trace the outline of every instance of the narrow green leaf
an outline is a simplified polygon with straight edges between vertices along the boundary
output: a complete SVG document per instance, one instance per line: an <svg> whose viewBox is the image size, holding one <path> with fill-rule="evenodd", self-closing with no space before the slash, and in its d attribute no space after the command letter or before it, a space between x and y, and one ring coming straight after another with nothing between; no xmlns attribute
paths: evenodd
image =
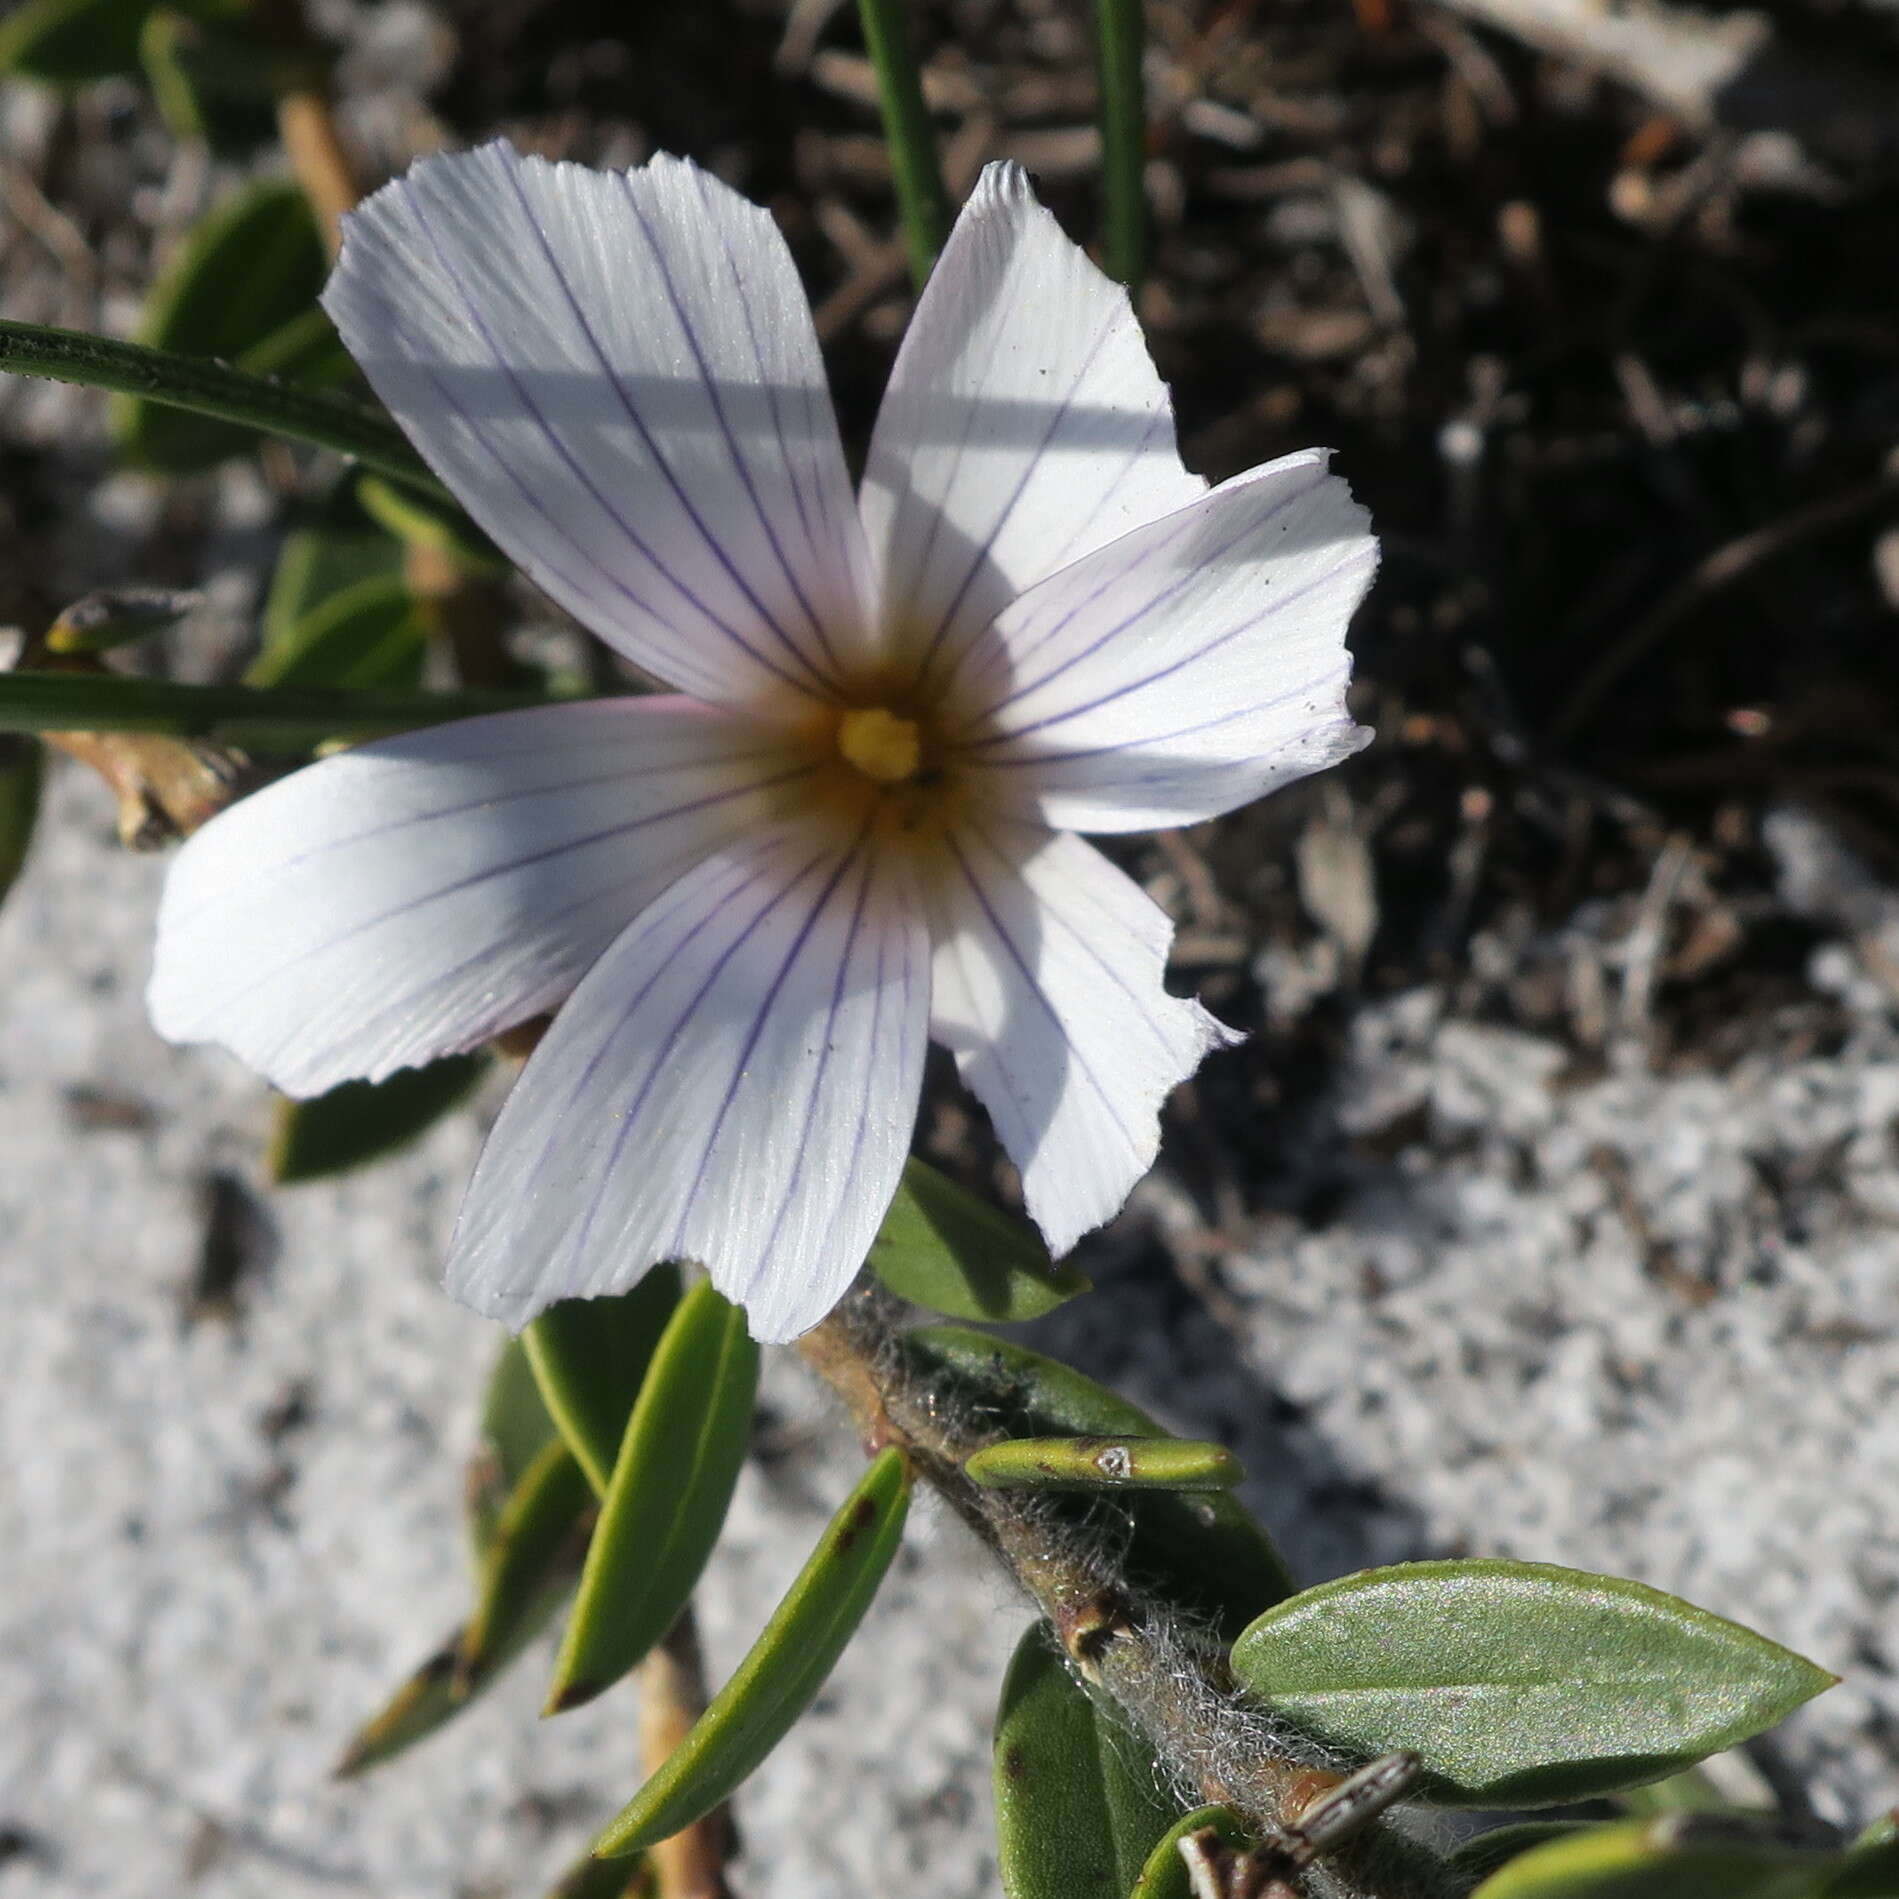
<svg viewBox="0 0 1899 1899"><path fill-rule="evenodd" d="M1053 1262L1034 1230L1000 1212L919 1159L907 1161L903 1177L867 1261L889 1289L911 1302L954 1317L1002 1322L1033 1319L1091 1287L1087 1278L1070 1266Z"/></svg>
<svg viewBox="0 0 1899 1899"><path fill-rule="evenodd" d="M1198 1808L1182 1817L1161 1837L1150 1854L1128 1899L1194 1899L1185 1862L1180 1851L1181 1840L1210 1828L1222 1845L1243 1851L1253 1843L1235 1815L1227 1807L1213 1806Z"/></svg>
<svg viewBox="0 0 1899 1899"><path fill-rule="evenodd" d="M1105 229L1104 259L1108 272L1131 289L1138 287L1144 269L1147 219L1145 194L1146 138L1143 62L1144 42L1144 0L1094 0L1097 75L1100 95L1099 120L1102 140Z"/></svg>
<svg viewBox="0 0 1899 1899"><path fill-rule="evenodd" d="M545 1712L563 1711L591 1700L631 1669L664 1637L688 1601L723 1523L748 1446L760 1358L741 1311L701 1280L681 1299L660 1339L626 1427L554 1674Z"/></svg>
<svg viewBox="0 0 1899 1899"><path fill-rule="evenodd" d="M1674 1813L1690 1813L1760 1817L1771 1811L1769 1805L1740 1803L1726 1796L1699 1764L1674 1775L1624 1791L1617 1798L1623 1813L1630 1817L1651 1817Z"/></svg>
<svg viewBox="0 0 1899 1899"><path fill-rule="evenodd" d="M1174 1827L1181 1806L1165 1792L1143 1743L1097 1704L1069 1671L1043 1624L1037 1623L1019 1641L1003 1684L994 1737L994 1780L1000 1874L1007 1899L1101 1899L1134 1890L1159 1840Z"/></svg>
<svg viewBox="0 0 1899 1899"><path fill-rule="evenodd" d="M1131 1576L1193 1613L1204 1616L1230 1639L1263 1609L1291 1593L1292 1581L1270 1539L1234 1497L1222 1494L1143 1493L1115 1499L1112 1507L1125 1510L1130 1531L1127 1559ZM958 1403L979 1407L1014 1436L1068 1435L1161 1436L1156 1422L1138 1407L1066 1366L1009 1341L962 1327L937 1326L908 1333L904 1348L921 1370L941 1381ZM1109 1506L1097 1495L1084 1501L1051 1497L1050 1509L1095 1515Z"/></svg>
<svg viewBox="0 0 1899 1899"><path fill-rule="evenodd" d="M412 687L420 685L427 654L428 628L407 582L398 576L369 578L323 600L291 627L286 635L261 652L245 673L246 682L257 686Z"/></svg>
<svg viewBox="0 0 1899 1899"><path fill-rule="evenodd" d="M1496 1827L1466 1839L1446 1857L1446 1866L1468 1886L1473 1886L1524 1853L1589 1829L1587 1823L1571 1821L1520 1822Z"/></svg>
<svg viewBox="0 0 1899 1899"><path fill-rule="evenodd" d="M1232 1663L1240 1683L1310 1735L1353 1755L1413 1749L1425 1764L1420 1796L1453 1805L1520 1806L1579 1800L1666 1776L1775 1724L1835 1677L1749 1630L1637 1583L1546 1565L1499 1561L1451 1561L1367 1571L1309 1590L1263 1614L1234 1644Z"/></svg>
<svg viewBox="0 0 1899 1899"><path fill-rule="evenodd" d="M561 702L546 694L469 690L453 691L199 685L122 675L84 675L46 670L0 674L0 732L79 730L147 731L241 745L260 751L298 751L336 737L363 737L415 729L456 719Z"/></svg>
<svg viewBox="0 0 1899 1899"><path fill-rule="evenodd" d="M682 1298L682 1279L677 1265L657 1265L629 1292L614 1296L560 1301L527 1326L521 1341L545 1405L598 1495L605 1497L632 1409L665 1328Z"/></svg>
<svg viewBox="0 0 1899 1899"><path fill-rule="evenodd" d="M1165 1437L1081 1437L1012 1439L975 1453L964 1466L972 1480L987 1487L1050 1490L1127 1490L1220 1491L1244 1481L1244 1470L1230 1452L1216 1444Z"/></svg>
<svg viewBox="0 0 1899 1899"><path fill-rule="evenodd" d="M914 282L919 290L927 279L949 230L949 204L937 157L934 131L923 93L920 72L910 43L905 0L859 0L860 19L866 46L875 73L886 140L890 150L893 179Z"/></svg>
<svg viewBox="0 0 1899 1899"><path fill-rule="evenodd" d="M268 181L251 186L205 215L152 292L138 341L154 350L177 350L234 361L313 308L327 272L326 249L306 197L295 184ZM203 468L253 446L254 434L137 397L120 396L114 406L114 425L122 451L141 466L175 474Z"/></svg>
<svg viewBox="0 0 1899 1899"><path fill-rule="evenodd" d="M280 91L300 80L299 66L309 67L308 56L290 55L239 8L211 18L193 19L169 7L159 7L150 18L140 42L139 56L164 125L178 141L201 141L219 155L242 156L270 139L276 127L275 100Z"/></svg>
<svg viewBox="0 0 1899 1899"><path fill-rule="evenodd" d="M259 623L261 653L268 657L291 640L299 623L324 602L362 582L376 579L399 580L405 566L402 546L378 528L341 521L298 527L285 536Z"/></svg>
<svg viewBox="0 0 1899 1899"><path fill-rule="evenodd" d="M116 341L87 333L0 319L0 372L36 376L104 389L338 452L398 482L441 493L438 483L387 416L365 403L331 390L300 388L206 358Z"/></svg>
<svg viewBox="0 0 1899 1899"><path fill-rule="evenodd" d="M454 1685L463 1696L498 1671L545 1624L548 1594L563 1599L578 1570L592 1524L594 1495L581 1468L562 1440L546 1444L514 1489L495 1522L483 1564L475 1612L462 1632Z"/></svg>
<svg viewBox="0 0 1899 1899"><path fill-rule="evenodd" d="M1587 1828L1512 1858L1477 1887L1471 1899L1817 1899L1827 1857L1730 1836L1697 1836L1677 1822L1639 1821Z"/></svg>
<svg viewBox="0 0 1899 1899"><path fill-rule="evenodd" d="M279 1099L266 1156L266 1171L277 1185L293 1185L330 1177L384 1158L408 1146L469 1097L491 1065L485 1053L447 1057L420 1068L403 1070L381 1082L348 1081L320 1096L304 1100Z"/></svg>
<svg viewBox="0 0 1899 1899"><path fill-rule="evenodd" d="M136 69L139 40L152 0L22 0L0 24L0 74L11 73L55 85L75 86Z"/></svg>
<svg viewBox="0 0 1899 1899"><path fill-rule="evenodd" d="M391 535L405 544L447 556L472 576L498 578L511 571L510 563L459 507L441 497L402 487L372 474L359 478L356 493L365 512Z"/></svg>
<svg viewBox="0 0 1899 1899"><path fill-rule="evenodd" d="M589 1853L574 1863L549 1892L546 1899L662 1899L657 1874L650 1860L643 1855L631 1862L624 1859L604 1860Z"/></svg>
<svg viewBox="0 0 1899 1899"><path fill-rule="evenodd" d="M530 1464L495 1517L475 1616L431 1655L351 1741L334 1771L339 1779L356 1775L395 1756L442 1727L498 1678L548 1624L572 1590L580 1566L592 1504L591 1492L564 1446L550 1441Z"/></svg>
<svg viewBox="0 0 1899 1899"><path fill-rule="evenodd" d="M43 748L34 740L0 735L0 901L4 900L25 864L37 820L43 777Z"/></svg>
<svg viewBox="0 0 1899 1899"><path fill-rule="evenodd" d="M510 1495L547 1444L555 1438L557 1428L544 1403L522 1340L508 1337L498 1353L484 1391L477 1452L471 1464L468 1497L471 1539L478 1567L484 1561L501 1511Z"/></svg>
<svg viewBox="0 0 1899 1899"><path fill-rule="evenodd" d="M912 1484L903 1454L888 1448L875 1460L830 1523L820 1543L748 1654L680 1746L595 1842L595 1853L616 1858L664 1840L714 1810L756 1769L814 1699L867 1611L901 1541Z"/></svg>

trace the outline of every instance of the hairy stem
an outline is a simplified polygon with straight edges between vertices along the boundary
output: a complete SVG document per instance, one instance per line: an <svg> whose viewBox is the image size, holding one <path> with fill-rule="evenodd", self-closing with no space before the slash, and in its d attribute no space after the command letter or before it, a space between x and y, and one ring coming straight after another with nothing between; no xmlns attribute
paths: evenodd
<svg viewBox="0 0 1899 1899"><path fill-rule="evenodd" d="M964 1459L997 1438L960 1420L900 1352L894 1302L873 1289L849 1300L799 1343L800 1352L843 1402L869 1447L897 1445L909 1455L919 1473L996 1554L1055 1631L1076 1671L1119 1706L1174 1777L1210 1803L1227 1805L1264 1836L1291 1826L1314 1791L1314 1759L1268 1748L1251 1749L1238 1761L1219 1738L1221 1728L1245 1717L1217 1649L1183 1642L1119 1574L1112 1547L1048 1534L1048 1519L1031 1493L978 1487L963 1472ZM1355 1899L1440 1899L1454 1887L1435 1854L1382 1822L1344 1843L1323 1864L1315 1887Z"/></svg>

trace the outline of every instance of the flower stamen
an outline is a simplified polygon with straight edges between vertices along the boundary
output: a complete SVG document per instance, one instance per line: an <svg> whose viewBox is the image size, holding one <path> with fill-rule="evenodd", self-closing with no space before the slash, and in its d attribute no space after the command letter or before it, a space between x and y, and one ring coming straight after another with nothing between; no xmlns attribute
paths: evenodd
<svg viewBox="0 0 1899 1899"><path fill-rule="evenodd" d="M882 784L896 784L912 780L919 774L923 760L922 732L917 722L898 716L881 707L865 707L844 713L837 730L837 746L842 757L862 774Z"/></svg>

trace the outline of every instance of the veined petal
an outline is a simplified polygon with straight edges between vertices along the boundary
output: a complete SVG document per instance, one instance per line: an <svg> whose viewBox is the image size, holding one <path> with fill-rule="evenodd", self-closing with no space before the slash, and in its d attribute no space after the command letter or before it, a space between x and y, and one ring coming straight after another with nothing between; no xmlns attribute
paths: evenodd
<svg viewBox="0 0 1899 1899"><path fill-rule="evenodd" d="M984 170L926 286L898 355L873 433L860 502L882 591L884 622L889 640L940 677L967 641L1018 592L1069 562L1202 494L1207 484L1179 462L1170 399L1152 364L1124 289L1103 275L1038 203L1020 166L994 163Z"/></svg>
<svg viewBox="0 0 1899 1899"><path fill-rule="evenodd" d="M216 1041L291 1094L314 1094L349 1078L379 1079L400 1068L475 1045L502 1029L556 1005L658 889L687 865L761 821L813 768L772 729L677 698L623 698L490 715L368 744L300 771L231 807L187 842L171 869L160 910L149 1008L158 1031L175 1042Z"/></svg>
<svg viewBox="0 0 1899 1899"><path fill-rule="evenodd" d="M1010 605L984 634L963 672L965 768L980 777L980 796L1025 818L1086 832L1144 830L1207 819L1352 754L1371 737L1344 710L1350 664L1344 633L1375 572L1378 547L1344 481L1326 473L1326 452L1313 449L1256 469L1054 575Z"/></svg>
<svg viewBox="0 0 1899 1899"><path fill-rule="evenodd" d="M472 152L422 160L348 217L342 257L322 301L370 382L433 467L501 548L555 600L656 678L710 702L755 708L809 695L832 699L840 667L866 639L866 558L808 306L784 241L769 215L691 164L665 157L623 174L523 157L499 141Z"/></svg>
<svg viewBox="0 0 1899 1899"><path fill-rule="evenodd" d="M1056 1254L1114 1215L1157 1156L1161 1102L1212 1050L1240 1039L1193 1001L1168 995L1162 979L1173 930L1168 918L1131 880L1082 839L1002 820L964 829L950 843L945 874L932 883L932 1037L953 1052L965 1082L987 1108L1002 1144L1021 1171L1026 1205Z"/></svg>
<svg viewBox="0 0 1899 1899"><path fill-rule="evenodd" d="M446 1284L463 1301L518 1328L556 1299L624 1290L660 1259L699 1260L722 1292L745 1307L754 1337L784 1342L822 1319L856 1275L896 1188L918 1106L928 1016L929 940L904 866L809 820L769 828L705 861L654 902L614 944L559 1014L505 1105L480 1162L451 1247Z"/></svg>

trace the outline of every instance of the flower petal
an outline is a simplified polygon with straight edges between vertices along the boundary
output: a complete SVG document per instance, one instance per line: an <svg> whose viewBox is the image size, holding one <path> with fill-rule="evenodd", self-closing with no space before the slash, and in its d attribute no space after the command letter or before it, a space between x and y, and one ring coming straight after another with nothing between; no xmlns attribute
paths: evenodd
<svg viewBox="0 0 1899 1899"><path fill-rule="evenodd" d="M931 887L933 938L931 1035L954 1053L963 1079L987 1108L1004 1147L1021 1170L1027 1208L1057 1254L1115 1214L1158 1153L1160 1104L1211 1050L1240 1040L1195 1002L1167 994L1162 979L1173 927L1163 912L1124 874L1080 838L1006 822L966 828L950 842L946 874Z"/></svg>
<svg viewBox="0 0 1899 1899"><path fill-rule="evenodd" d="M606 954L563 1009L505 1105L481 1160L452 1245L445 1279L456 1297L517 1327L558 1299L623 1290L663 1258L700 1260L762 1341L787 1341L822 1319L856 1275L896 1188L918 1106L928 1009L929 942L904 868L807 821L772 827L699 865L645 911Z"/></svg>
<svg viewBox="0 0 1899 1899"><path fill-rule="evenodd" d="M1223 483L1202 499L1061 571L1011 605L983 637L963 673L965 766L980 772L980 795L1025 818L1084 831L1144 830L1206 819L1346 757L1370 740L1344 710L1350 667L1344 634L1376 568L1377 545L1343 481L1326 473L1326 451L1311 450Z"/></svg>
<svg viewBox="0 0 1899 1899"><path fill-rule="evenodd" d="M705 700L754 708L805 695L833 698L840 664L865 640L866 558L807 303L783 239L768 214L690 164L665 157L623 174L523 158L499 141L473 152L423 160L348 217L342 257L322 301L373 386L437 472L507 555L560 604L658 679Z"/></svg>
<svg viewBox="0 0 1899 1899"><path fill-rule="evenodd" d="M1178 461L1170 399L1147 353L1125 290L1103 275L1036 201L1025 173L1013 163L987 166L932 274L898 354L873 434L860 503L880 581L886 634L920 663L939 669L1017 593L1057 568L1203 493L1207 484Z"/></svg>
<svg viewBox="0 0 1899 1899"><path fill-rule="evenodd" d="M317 1093L347 1078L373 1078L469 1046L560 1002L656 890L690 863L770 813L780 788L808 776L812 766L770 729L675 698L625 698L490 715L366 745L294 774L230 808L190 839L172 867L161 906L149 1008L159 1032L175 1042L216 1041L293 1095Z"/></svg>

